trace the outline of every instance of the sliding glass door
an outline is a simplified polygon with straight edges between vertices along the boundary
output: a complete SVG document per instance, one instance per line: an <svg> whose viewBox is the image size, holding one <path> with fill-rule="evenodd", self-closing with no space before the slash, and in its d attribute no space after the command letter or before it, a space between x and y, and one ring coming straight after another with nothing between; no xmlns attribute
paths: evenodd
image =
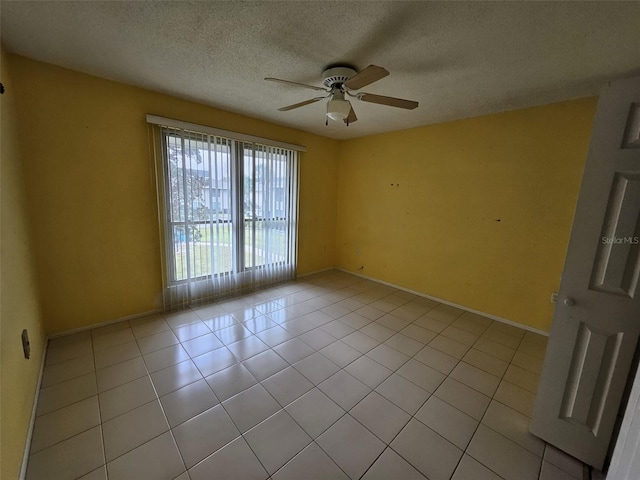
<svg viewBox="0 0 640 480"><path fill-rule="evenodd" d="M170 306L200 303L213 299L219 295L292 278L295 270L297 220L297 153L291 150L235 141L231 139L180 130L162 129L162 137L164 166L165 262Z"/></svg>

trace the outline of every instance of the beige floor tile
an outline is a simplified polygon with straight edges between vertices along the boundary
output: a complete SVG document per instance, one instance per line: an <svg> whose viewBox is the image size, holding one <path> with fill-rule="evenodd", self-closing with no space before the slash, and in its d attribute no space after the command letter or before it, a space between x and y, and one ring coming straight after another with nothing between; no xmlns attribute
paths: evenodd
<svg viewBox="0 0 640 480"><path fill-rule="evenodd" d="M104 465L99 468L79 478L78 480L108 480L107 474L106 465ZM180 478L176 480L181 480Z"/></svg>
<svg viewBox="0 0 640 480"><path fill-rule="evenodd" d="M362 355L360 352L339 340L332 344L318 351L334 363L343 368L358 358Z"/></svg>
<svg viewBox="0 0 640 480"><path fill-rule="evenodd" d="M315 353L293 364L293 367L301 373L316 386L337 372L341 368L319 353Z"/></svg>
<svg viewBox="0 0 640 480"><path fill-rule="evenodd" d="M463 357L463 361L495 376L499 377L503 376L509 364L506 362L479 350L473 348Z"/></svg>
<svg viewBox="0 0 640 480"><path fill-rule="evenodd" d="M316 438L321 434L341 417L345 414L345 411L322 392L318 388L314 388L287 406L286 410L307 433L312 438Z"/></svg>
<svg viewBox="0 0 640 480"><path fill-rule="evenodd" d="M400 333L421 343L426 345L428 343L437 335L436 333L414 324L411 324L406 327L400 331Z"/></svg>
<svg viewBox="0 0 640 480"><path fill-rule="evenodd" d="M511 361L515 353L515 349L493 341L483 337L480 337L477 342L473 346L473 348L489 354L502 360L507 362Z"/></svg>
<svg viewBox="0 0 640 480"><path fill-rule="evenodd" d="M441 335L452 339L464 344L468 346L472 346L476 342L479 337L479 335L470 332L456 327L452 325L450 325L441 332Z"/></svg>
<svg viewBox="0 0 640 480"><path fill-rule="evenodd" d="M292 338L272 348L275 352L290 364L293 364L314 353L314 350L302 341L296 338Z"/></svg>
<svg viewBox="0 0 640 480"><path fill-rule="evenodd" d="M97 369L109 366L141 356L141 353L135 341L117 345L101 350L96 351L94 355L95 362L95 366Z"/></svg>
<svg viewBox="0 0 640 480"><path fill-rule="evenodd" d="M242 320L245 316L246 313L240 314L238 317L235 311L232 315L241 321L242 325L253 333L255 334L273 327L278 324L267 317L263 315L253 317ZM246 312L246 310L241 310L241 312Z"/></svg>
<svg viewBox="0 0 640 480"><path fill-rule="evenodd" d="M571 475L550 463L543 461L540 475L539 480L577 480L576 477L571 476Z"/></svg>
<svg viewBox="0 0 640 480"><path fill-rule="evenodd" d="M319 445L350 478L360 478L385 448L385 444L349 415L345 415L316 440Z"/></svg>
<svg viewBox="0 0 640 480"><path fill-rule="evenodd" d="M469 346L447 337L442 335L438 335L427 345L449 355L459 359L462 359L470 347Z"/></svg>
<svg viewBox="0 0 640 480"><path fill-rule="evenodd" d="M412 415L425 403L430 394L410 381L397 374L393 374L379 386L374 390L411 415Z"/></svg>
<svg viewBox="0 0 640 480"><path fill-rule="evenodd" d="M500 378L490 374L478 368L463 362L460 362L451 373L451 378L457 380L490 397L492 397L498 387L500 382Z"/></svg>
<svg viewBox="0 0 640 480"><path fill-rule="evenodd" d="M188 360L151 374L151 378L158 395L160 397L180 388L203 378L204 377L192 361Z"/></svg>
<svg viewBox="0 0 640 480"><path fill-rule="evenodd" d="M128 326L125 328L103 334L93 336L93 349L96 351L124 343L127 343L135 340L132 330Z"/></svg>
<svg viewBox="0 0 640 480"><path fill-rule="evenodd" d="M410 357L386 345L381 344L370 351L365 355L393 371L397 370L399 368L410 359Z"/></svg>
<svg viewBox="0 0 640 480"><path fill-rule="evenodd" d="M269 476L242 436L232 442L208 457L206 459L189 470L190 480L210 480L214 478L251 480L266 480Z"/></svg>
<svg viewBox="0 0 640 480"><path fill-rule="evenodd" d="M364 480L387 480L391 479L414 480L428 480L422 474L396 453L391 448L387 448L369 469L362 478Z"/></svg>
<svg viewBox="0 0 640 480"><path fill-rule="evenodd" d="M512 364L522 368L538 375L541 375L543 366L543 359L535 357L533 357L522 352L518 351L515 354L512 360Z"/></svg>
<svg viewBox="0 0 640 480"><path fill-rule="evenodd" d="M100 411L102 422L105 422L157 398L155 391L149 377L145 376L127 383L102 393L99 395Z"/></svg>
<svg viewBox="0 0 640 480"><path fill-rule="evenodd" d="M449 479L453 473L463 453L460 449L417 420L413 418L391 444L391 448L430 480L442 480Z"/></svg>
<svg viewBox="0 0 640 480"><path fill-rule="evenodd" d="M324 331L337 339L342 338L354 332L356 330L339 320L335 320L319 327Z"/></svg>
<svg viewBox="0 0 640 480"><path fill-rule="evenodd" d="M224 401L258 383L258 381L250 372L246 367L241 364L235 364L210 376L206 377L206 381L220 401Z"/></svg>
<svg viewBox="0 0 640 480"><path fill-rule="evenodd" d="M477 461L465 453L462 458L451 480L502 480L499 476Z"/></svg>
<svg viewBox="0 0 640 480"><path fill-rule="evenodd" d="M416 320L413 324L431 331L438 334L447 327L449 323L429 317L427 313Z"/></svg>
<svg viewBox="0 0 640 480"><path fill-rule="evenodd" d="M133 320L131 323L131 327L135 337L138 339L165 331L169 330L170 328L167 322L162 317L158 317L154 319L149 321L136 323Z"/></svg>
<svg viewBox="0 0 640 480"><path fill-rule="evenodd" d="M446 375L450 373L459 361L458 359L433 348L429 346L426 346L413 356L413 358L429 366Z"/></svg>
<svg viewBox="0 0 640 480"><path fill-rule="evenodd" d="M150 353L143 356L146 365L149 372L152 373L184 361L189 360L189 356L185 350L179 343Z"/></svg>
<svg viewBox="0 0 640 480"><path fill-rule="evenodd" d="M179 476L185 469L183 462L171 434L167 432L132 450L107 464L109 480L123 480L127 479L146 480L172 480Z"/></svg>
<svg viewBox="0 0 640 480"><path fill-rule="evenodd" d="M258 384L230 398L222 403L225 409L236 425L239 430L243 433L278 411L281 407L273 398L262 385Z"/></svg>
<svg viewBox="0 0 640 480"><path fill-rule="evenodd" d="M373 389L375 388L393 373L393 372L385 367L366 356L362 356L347 366L345 370L350 374L368 386Z"/></svg>
<svg viewBox="0 0 640 480"><path fill-rule="evenodd" d="M103 424L104 443L107 462L111 461L131 450L167 431L169 428L159 401L155 400L108 421Z"/></svg>
<svg viewBox="0 0 640 480"><path fill-rule="evenodd" d="M172 392L160 398L161 403L170 426L174 427L207 410L217 405L219 401L213 393L207 383L203 379L193 383Z"/></svg>
<svg viewBox="0 0 640 480"><path fill-rule="evenodd" d="M543 456L545 443L543 441L529 433L530 418L494 400L491 403L482 421L483 424L494 430L538 456Z"/></svg>
<svg viewBox="0 0 640 480"><path fill-rule="evenodd" d="M370 305L366 305L364 306L354 312L366 318L371 321L374 321L379 318L386 314L384 312Z"/></svg>
<svg viewBox="0 0 640 480"><path fill-rule="evenodd" d="M349 410L367 395L371 389L344 370L341 370L317 386L321 390L335 402L345 410Z"/></svg>
<svg viewBox="0 0 640 480"><path fill-rule="evenodd" d="M93 354L89 353L69 360L65 360L52 365L49 365L44 368L41 386L43 388L51 386L95 371Z"/></svg>
<svg viewBox="0 0 640 480"><path fill-rule="evenodd" d="M213 315L208 318L203 319L203 321L208 328L215 333L220 330L237 325L240 323L232 314L228 313L218 312L217 314Z"/></svg>
<svg viewBox="0 0 640 480"><path fill-rule="evenodd" d="M41 389L38 397L37 416L42 415L97 394L97 387L96 374L92 371L91 373Z"/></svg>
<svg viewBox="0 0 640 480"><path fill-rule="evenodd" d="M101 428L97 426L41 451L30 455L27 471L27 480L63 480L77 478L94 470L104 464L104 458Z"/></svg>
<svg viewBox="0 0 640 480"><path fill-rule="evenodd" d="M446 377L441 373L434 369L416 360L412 359L398 369L397 373L420 387L430 393L434 392Z"/></svg>
<svg viewBox="0 0 640 480"><path fill-rule="evenodd" d="M173 331L177 338L182 342L202 336L213 332L208 328L208 326L201 321L181 326L177 328L173 329Z"/></svg>
<svg viewBox="0 0 640 480"><path fill-rule="evenodd" d="M126 361L103 369L97 370L96 374L97 378L98 391L103 392L107 390L124 384L136 379L146 376L148 373L144 361L140 356L131 360Z"/></svg>
<svg viewBox="0 0 640 480"><path fill-rule="evenodd" d="M31 453L35 453L69 438L80 433L88 430L100 424L100 414L97 397L95 396L89 398L62 408L50 413L38 417L35 423L31 445Z"/></svg>
<svg viewBox="0 0 640 480"><path fill-rule="evenodd" d="M323 330L318 327L299 336L298 338L315 350L319 350L323 348L336 341L336 338L327 333Z"/></svg>
<svg viewBox="0 0 640 480"><path fill-rule="evenodd" d="M385 326L375 322L373 322L360 329L361 332L376 340L380 342L384 342L385 341L396 333L395 331Z"/></svg>
<svg viewBox="0 0 640 480"><path fill-rule="evenodd" d="M494 399L531 418L532 415L535 398L534 394L515 385L507 381L502 381L498 389L495 394Z"/></svg>
<svg viewBox="0 0 640 480"><path fill-rule="evenodd" d="M254 336L250 336L229 345L228 348L239 361L245 360L269 349L267 345L258 338Z"/></svg>
<svg viewBox="0 0 640 480"><path fill-rule="evenodd" d="M382 396L374 391L372 392L354 407L349 412L352 416L373 433L381 440L387 444L390 443L411 418L411 416Z"/></svg>
<svg viewBox="0 0 640 480"><path fill-rule="evenodd" d="M427 315L432 318L445 322L449 324L453 322L457 318L461 316L465 312L458 308L443 304L441 304L436 307L428 312L427 311Z"/></svg>
<svg viewBox="0 0 640 480"><path fill-rule="evenodd" d="M403 329L411 323L410 321L399 318L390 313L388 313L376 320L375 323L386 327L394 331L394 332L398 332Z"/></svg>
<svg viewBox="0 0 640 480"><path fill-rule="evenodd" d="M578 479L582 479L584 466L579 460L552 446L547 443L545 450L544 457L544 461L550 463L564 471L570 475Z"/></svg>
<svg viewBox="0 0 640 480"><path fill-rule="evenodd" d="M283 328L279 326L277 326L258 333L255 335L272 348L293 338L293 335Z"/></svg>
<svg viewBox="0 0 640 480"><path fill-rule="evenodd" d="M237 342L242 339L252 335L250 331L246 328L240 324L234 324L234 325L214 331L215 335L226 345Z"/></svg>
<svg viewBox="0 0 640 480"><path fill-rule="evenodd" d="M358 330L371 323L371 320L354 312L348 314L339 318L340 321L353 329Z"/></svg>
<svg viewBox="0 0 640 480"><path fill-rule="evenodd" d="M195 416L173 429L173 434L178 447L187 468L191 468L199 462L241 435L222 406L218 405Z"/></svg>
<svg viewBox="0 0 640 480"><path fill-rule="evenodd" d="M462 450L465 450L478 425L479 422L471 417L435 396L431 396L414 417L439 434Z"/></svg>
<svg viewBox="0 0 640 480"><path fill-rule="evenodd" d="M265 379L289 366L289 364L276 353L273 350L269 350L252 357L242 363L252 374L258 381L264 380Z"/></svg>
<svg viewBox="0 0 640 480"><path fill-rule="evenodd" d="M347 476L315 442L313 442L273 475L272 480L299 480L304 478L306 480L348 480Z"/></svg>
<svg viewBox="0 0 640 480"><path fill-rule="evenodd" d="M182 345L189 355L192 358L214 350L223 346L222 342L213 333L210 333L182 342Z"/></svg>
<svg viewBox="0 0 640 480"><path fill-rule="evenodd" d="M398 333L383 343L409 356L413 356L425 346L425 344L404 335L400 333Z"/></svg>
<svg viewBox="0 0 640 480"><path fill-rule="evenodd" d="M282 407L284 407L301 396L305 393L313 388L313 384L306 379L302 374L292 367L289 367L260 382Z"/></svg>
<svg viewBox="0 0 640 480"><path fill-rule="evenodd" d="M496 432L481 424L475 434L466 452L469 455L506 480L537 480L540 467L541 459L532 453Z"/></svg>
<svg viewBox="0 0 640 480"><path fill-rule="evenodd" d="M364 354L371 350L380 344L379 342L363 333L358 331L356 331L342 338L342 342L350 346L358 351L363 354Z"/></svg>
<svg viewBox="0 0 640 480"><path fill-rule="evenodd" d="M521 338L517 337L496 329L492 328L499 323L496 322L483 333L482 337L495 342L506 346L510 348L517 349L520 343Z"/></svg>
<svg viewBox="0 0 640 480"><path fill-rule="evenodd" d="M214 350L193 358L191 362L183 362L183 364L193 363L204 377L209 376L239 362L238 360L227 347L221 347L221 348Z"/></svg>
<svg viewBox="0 0 640 480"><path fill-rule="evenodd" d="M165 314L165 319L171 328L177 328L181 326L186 325L200 321L200 317L192 310L188 309L180 312Z"/></svg>
<svg viewBox="0 0 640 480"><path fill-rule="evenodd" d="M478 421L481 420L491 400L491 398L464 384L450 377L448 377L435 392L434 395L467 414Z"/></svg>
<svg viewBox="0 0 640 480"><path fill-rule="evenodd" d="M540 376L534 373L512 364L510 364L505 374L504 379L534 394L537 392Z"/></svg>
<svg viewBox="0 0 640 480"><path fill-rule="evenodd" d="M285 464L311 443L311 439L286 411L281 410L244 434L245 439L268 473L273 474ZM278 439L277 443L273 439Z"/></svg>
<svg viewBox="0 0 640 480"><path fill-rule="evenodd" d="M143 354L147 354L179 343L178 339L171 330L166 330L149 336L138 339L137 342L140 349Z"/></svg>

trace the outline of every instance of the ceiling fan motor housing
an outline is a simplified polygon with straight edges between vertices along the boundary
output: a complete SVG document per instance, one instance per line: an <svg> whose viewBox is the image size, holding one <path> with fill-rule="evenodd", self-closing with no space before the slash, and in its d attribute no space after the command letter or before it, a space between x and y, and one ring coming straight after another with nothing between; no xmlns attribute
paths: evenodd
<svg viewBox="0 0 640 480"><path fill-rule="evenodd" d="M357 73L354 69L347 67L333 67L335 68L330 68L324 71L323 76L323 84L327 87L332 89L334 85L342 84Z"/></svg>

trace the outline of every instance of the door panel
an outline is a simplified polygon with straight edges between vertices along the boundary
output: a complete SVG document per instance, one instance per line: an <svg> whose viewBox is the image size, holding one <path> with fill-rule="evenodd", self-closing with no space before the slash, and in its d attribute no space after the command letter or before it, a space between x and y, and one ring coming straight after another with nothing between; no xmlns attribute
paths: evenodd
<svg viewBox="0 0 640 480"><path fill-rule="evenodd" d="M629 370L640 332L640 301L636 295L640 264L640 150L634 142L639 136L640 77L611 83L602 90L595 121L556 307L541 380L534 409L531 432L588 464L601 468L605 459Z"/></svg>

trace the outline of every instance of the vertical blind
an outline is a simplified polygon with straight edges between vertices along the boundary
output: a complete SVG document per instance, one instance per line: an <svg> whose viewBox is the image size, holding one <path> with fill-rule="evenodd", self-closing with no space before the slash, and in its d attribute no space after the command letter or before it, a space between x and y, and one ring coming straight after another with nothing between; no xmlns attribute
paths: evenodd
<svg viewBox="0 0 640 480"><path fill-rule="evenodd" d="M164 294L165 307L172 309L211 301L220 296L290 279L295 276L297 248L298 158L294 150L178 128L153 126L157 178L160 227L163 246Z"/></svg>

